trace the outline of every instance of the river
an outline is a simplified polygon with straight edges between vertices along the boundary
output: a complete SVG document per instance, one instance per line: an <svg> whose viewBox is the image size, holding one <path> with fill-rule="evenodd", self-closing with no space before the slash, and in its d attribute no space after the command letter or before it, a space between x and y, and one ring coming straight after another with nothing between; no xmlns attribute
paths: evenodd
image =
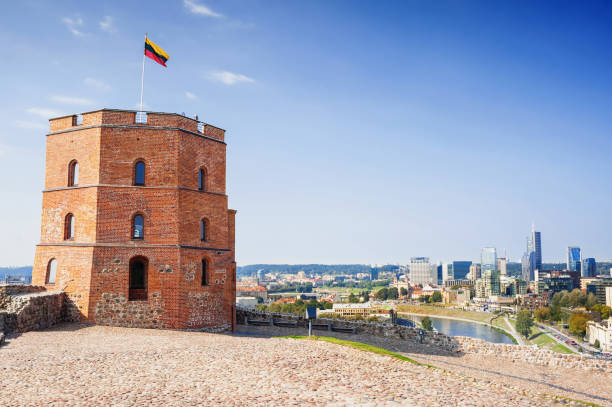
<svg viewBox="0 0 612 407"><path fill-rule="evenodd" d="M485 325L471 322L441 318L430 316L433 326L441 333L451 336L465 336L484 340L490 342L496 343L513 344L512 340L508 336L497 331ZM419 321L422 319L422 316L413 315L409 318Z"/></svg>

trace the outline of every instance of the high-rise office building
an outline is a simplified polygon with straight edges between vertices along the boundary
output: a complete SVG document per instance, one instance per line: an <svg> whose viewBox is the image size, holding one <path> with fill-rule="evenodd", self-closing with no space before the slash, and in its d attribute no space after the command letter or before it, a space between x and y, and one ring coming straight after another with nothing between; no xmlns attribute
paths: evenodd
<svg viewBox="0 0 612 407"><path fill-rule="evenodd" d="M478 264L472 264L469 269L470 277L471 275L471 280L475 281L476 280L480 278L481 278L481 266Z"/></svg>
<svg viewBox="0 0 612 407"><path fill-rule="evenodd" d="M535 281L535 272L534 274L535 266L535 252L531 252L527 251L522 257L522 279L526 281Z"/></svg>
<svg viewBox="0 0 612 407"><path fill-rule="evenodd" d="M445 282L449 280L453 280L454 279L454 275L453 264L451 263L446 263L442 264L442 282Z"/></svg>
<svg viewBox="0 0 612 407"><path fill-rule="evenodd" d="M486 271L490 270L496 272L497 272L497 255L496 248L492 247L484 247L481 252L481 274L484 275Z"/></svg>
<svg viewBox="0 0 612 407"><path fill-rule="evenodd" d="M597 273L596 272L597 267L596 266L596 262L594 258L586 258L582 260L581 275L583 277L595 277Z"/></svg>
<svg viewBox="0 0 612 407"><path fill-rule="evenodd" d="M500 283L499 274L497 271L488 269L483 274L483 278L485 286L485 296L488 297L492 295L500 295Z"/></svg>
<svg viewBox="0 0 612 407"><path fill-rule="evenodd" d="M453 276L455 280L467 279L467 276L471 269L472 263L471 261L453 261Z"/></svg>
<svg viewBox="0 0 612 407"><path fill-rule="evenodd" d="M507 274L507 258L505 257L501 257L497 259L497 269L501 277L502 276L506 276Z"/></svg>
<svg viewBox="0 0 612 407"><path fill-rule="evenodd" d="M437 266L433 269L428 257L412 257L409 264L410 272L410 282L414 285L420 285L433 284L437 282Z"/></svg>
<svg viewBox="0 0 612 407"><path fill-rule="evenodd" d="M536 270L542 270L542 261L541 238L541 233L534 230L536 225L532 224L532 228L531 235L527 239L527 252L524 258L529 258L529 253L533 253L533 261L528 261L530 269L529 275L531 276L531 282L537 275ZM523 272L524 277L525 276L526 272Z"/></svg>
<svg viewBox="0 0 612 407"><path fill-rule="evenodd" d="M570 271L581 271L581 251L579 247L567 247L567 269Z"/></svg>

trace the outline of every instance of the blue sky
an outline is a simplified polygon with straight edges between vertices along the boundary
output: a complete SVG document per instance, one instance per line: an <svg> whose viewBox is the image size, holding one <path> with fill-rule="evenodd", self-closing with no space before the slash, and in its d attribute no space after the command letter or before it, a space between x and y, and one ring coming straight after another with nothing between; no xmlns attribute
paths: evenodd
<svg viewBox="0 0 612 407"><path fill-rule="evenodd" d="M229 206L237 210L237 259L239 263L406 263L411 256L428 256L435 260L478 260L481 247L493 245L513 259L521 257L532 220L542 233L543 261L563 260L567 245L581 245L584 256L612 259L612 113L612 2L330 1L249 1L85 2L25 0L4 5L0 19L0 40L3 45L0 110L0 184L5 195L0 200L0 265L32 264L39 233L47 118L105 107L133 109L138 105L144 32L170 55L167 70L148 59L145 77L145 103L148 110L182 112L227 129Z"/></svg>

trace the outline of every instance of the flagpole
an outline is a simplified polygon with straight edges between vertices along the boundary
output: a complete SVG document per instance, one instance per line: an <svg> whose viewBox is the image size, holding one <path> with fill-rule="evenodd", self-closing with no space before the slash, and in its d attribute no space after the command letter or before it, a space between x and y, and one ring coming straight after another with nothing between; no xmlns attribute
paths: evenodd
<svg viewBox="0 0 612 407"><path fill-rule="evenodd" d="M142 113L143 109L143 100L144 84L144 80L145 60L145 55L143 50L142 72L141 79L141 86L140 105L140 110ZM145 43L146 45L147 34L145 34Z"/></svg>

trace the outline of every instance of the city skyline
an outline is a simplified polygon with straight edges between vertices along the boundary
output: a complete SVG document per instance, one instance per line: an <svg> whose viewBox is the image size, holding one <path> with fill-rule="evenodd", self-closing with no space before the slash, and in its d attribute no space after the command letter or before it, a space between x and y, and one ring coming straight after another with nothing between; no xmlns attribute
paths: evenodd
<svg viewBox="0 0 612 407"><path fill-rule="evenodd" d="M562 262L568 245L581 246L584 255L601 261L611 258L609 232L612 228L608 205L612 171L609 110L612 105L610 8L608 3L564 4L549 2L526 4L436 2L432 3L389 2L383 7L371 2L355 7L352 2L226 2L197 0L145 4L119 2L87 3L68 1L50 3L35 0L5 4L0 22L6 64L0 86L9 97L0 102L0 170L5 198L0 203L0 261L2 266L33 265L35 244L39 238L45 142L49 118L107 107L134 109L138 107L144 34L170 54L166 69L147 61L144 100L146 110L179 112L227 129L227 185L230 206L238 208L236 260L240 265L261 263L322 264L408 263L413 255L442 260L479 260L481 247L507 248L510 259L517 261L524 251L524 237L533 219L542 235L543 262ZM590 200L579 194L561 196L569 184L602 194Z"/></svg>

